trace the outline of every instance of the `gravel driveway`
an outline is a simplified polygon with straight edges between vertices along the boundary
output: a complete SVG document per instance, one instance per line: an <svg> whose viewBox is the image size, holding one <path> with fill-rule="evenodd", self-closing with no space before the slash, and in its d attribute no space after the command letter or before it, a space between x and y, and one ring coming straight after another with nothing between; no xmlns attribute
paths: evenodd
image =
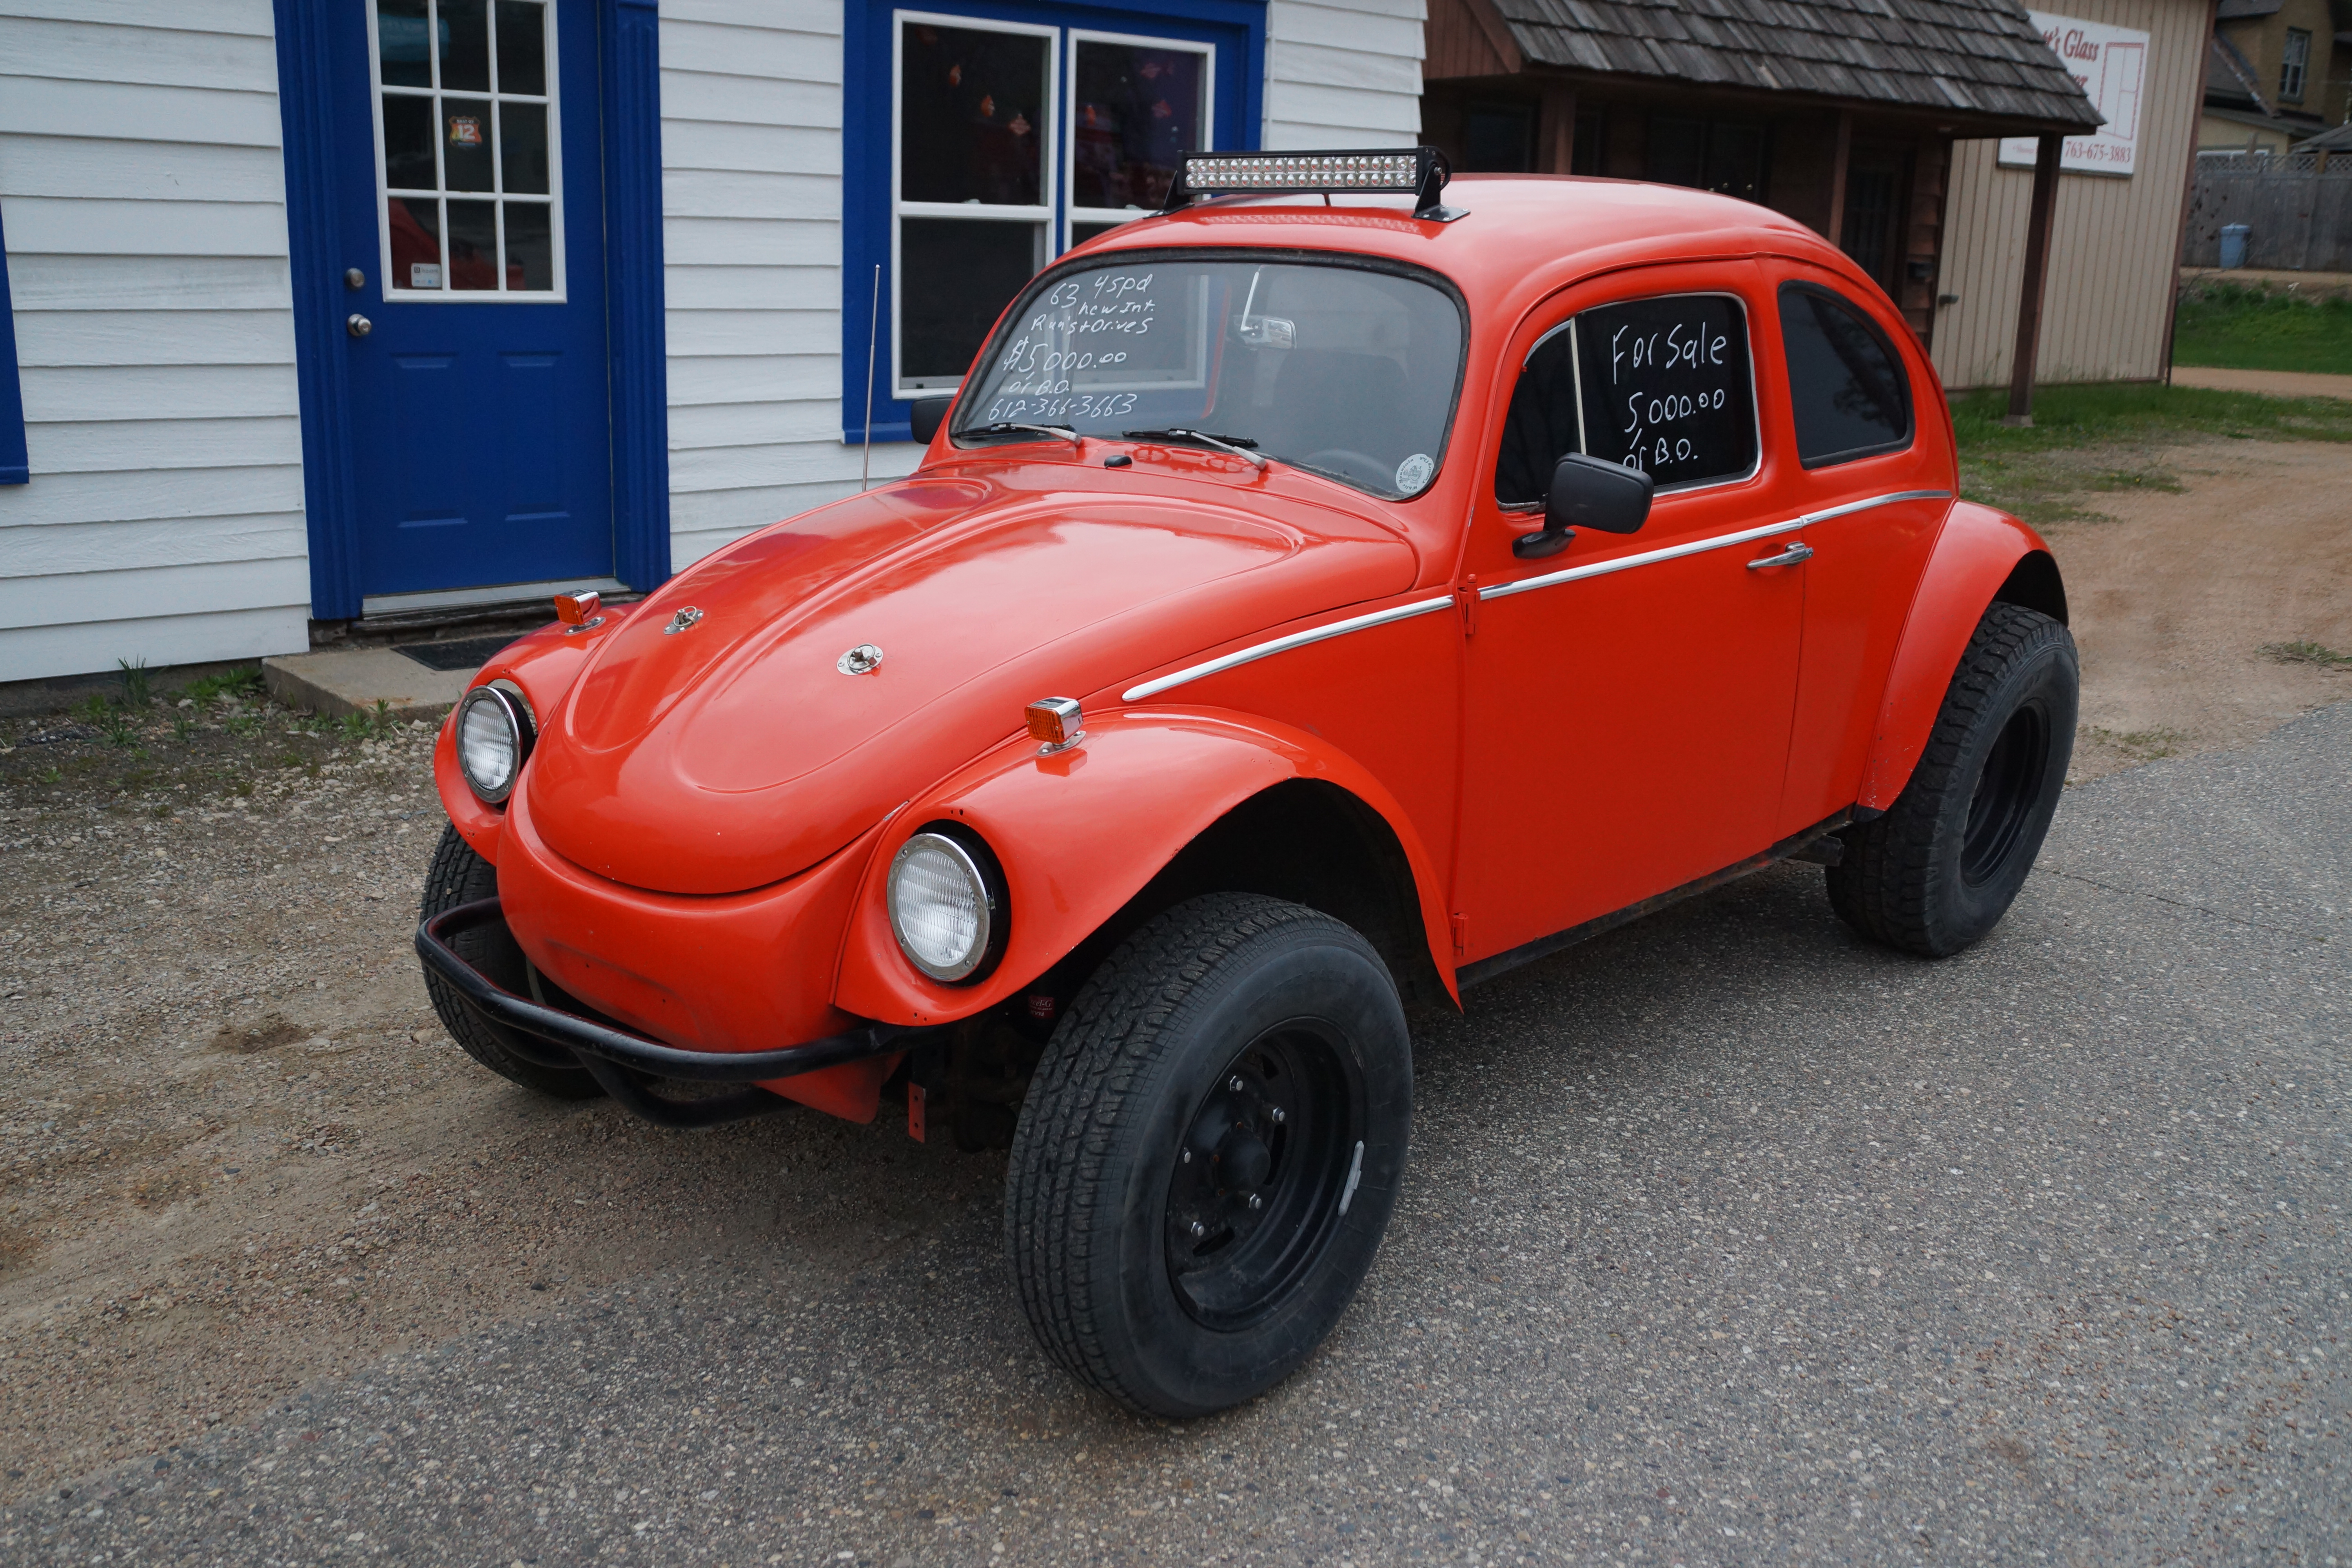
<svg viewBox="0 0 2352 1568"><path fill-rule="evenodd" d="M1925 964L1860 945L1830 916L1816 870L1776 868L1498 982L1418 1035L1420 1121L1404 1202L1362 1297L1305 1373L1238 1413L1179 1427L1134 1423L1076 1392L1031 1345L1000 1263L1001 1159L911 1144L888 1117L867 1129L796 1114L695 1135L637 1127L608 1107L547 1107L469 1069L425 1028L404 900L438 825L407 778L421 736L250 806L114 827L110 878L76 888L47 818L5 890L9 1143L13 1247L35 1247L54 1300L6 1296L5 1430L18 1500L0 1512L0 1558L85 1560L960 1563L2351 1561L2345 1116L2352 943L2352 704L2338 704L2247 748L2141 767L2070 790L2040 872L1995 938L1956 961ZM175 963L119 963L132 935ZM195 1186L138 1193L167 1169Z"/></svg>

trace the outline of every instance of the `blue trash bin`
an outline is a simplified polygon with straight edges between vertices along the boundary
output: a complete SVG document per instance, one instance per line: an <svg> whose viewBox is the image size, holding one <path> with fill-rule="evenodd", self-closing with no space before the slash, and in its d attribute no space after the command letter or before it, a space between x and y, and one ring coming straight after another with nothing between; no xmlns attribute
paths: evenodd
<svg viewBox="0 0 2352 1568"><path fill-rule="evenodd" d="M2224 225L2220 230L2220 267L2225 270L2244 268L2251 226L2243 224Z"/></svg>

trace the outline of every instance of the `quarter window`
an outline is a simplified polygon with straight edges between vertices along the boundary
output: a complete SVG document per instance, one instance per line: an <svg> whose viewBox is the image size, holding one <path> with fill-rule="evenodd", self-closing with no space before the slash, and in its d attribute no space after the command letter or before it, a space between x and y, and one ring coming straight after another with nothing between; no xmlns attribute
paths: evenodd
<svg viewBox="0 0 2352 1568"><path fill-rule="evenodd" d="M1876 325L1832 291L1814 285L1791 283L1781 286L1779 300L1799 458L1805 468L1815 468L1908 447L1914 433L1908 377L1898 354Z"/></svg>
<svg viewBox="0 0 2352 1568"><path fill-rule="evenodd" d="M1506 420L1496 477L1496 500L1507 508L1540 507L1558 458L1573 450L1649 472L1660 489L1688 489L1742 479L1757 469L1759 453L1747 322L1740 301L1726 295L1688 294L1623 302L1588 310L1540 339L1523 367Z"/></svg>
<svg viewBox="0 0 2352 1568"><path fill-rule="evenodd" d="M452 300L521 295L561 300L563 271L557 122L555 18L543 0L374 0L373 30L381 229L387 299Z"/></svg>

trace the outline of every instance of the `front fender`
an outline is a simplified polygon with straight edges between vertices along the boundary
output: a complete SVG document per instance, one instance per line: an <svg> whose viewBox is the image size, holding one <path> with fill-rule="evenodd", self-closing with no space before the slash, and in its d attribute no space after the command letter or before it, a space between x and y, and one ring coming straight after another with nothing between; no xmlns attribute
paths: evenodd
<svg viewBox="0 0 2352 1568"><path fill-rule="evenodd" d="M1901 794L1922 753L1963 652L1987 609L2014 584L2030 584L2023 602L2064 618L2063 592L2050 549L2033 530L2011 516L1979 503L1961 501L1951 508L1918 584L1891 668L1857 805L1883 811ZM2054 608L2044 603L2054 593Z"/></svg>
<svg viewBox="0 0 2352 1568"><path fill-rule="evenodd" d="M1015 994L1104 925L1201 833L1241 803L1286 781L1313 778L1344 790L1386 821L1405 856L1432 959L1450 992L1454 988L1450 929L1429 858L1403 809L1365 768L1309 734L1279 724L1208 709L1154 710L1087 715L1086 740L1074 750L1045 757L1025 735L1000 747L898 812L873 851L845 937L835 1001L845 1011L888 1023L932 1024L979 1013ZM899 846L927 825L942 819L961 823L983 837L1004 868L1009 911L1008 946L995 971L981 984L958 986L932 982L905 960L889 928L884 892L887 869Z"/></svg>
<svg viewBox="0 0 2352 1568"><path fill-rule="evenodd" d="M541 725L579 678L593 651L636 606L633 605L604 606L604 626L575 635L561 624L551 624L523 636L490 658L467 684L467 690L504 679L521 690L536 722ZM432 767L436 792L453 826L474 851L495 866L505 816L504 808L485 805L473 795L457 763L455 735L457 710L454 707L438 730Z"/></svg>

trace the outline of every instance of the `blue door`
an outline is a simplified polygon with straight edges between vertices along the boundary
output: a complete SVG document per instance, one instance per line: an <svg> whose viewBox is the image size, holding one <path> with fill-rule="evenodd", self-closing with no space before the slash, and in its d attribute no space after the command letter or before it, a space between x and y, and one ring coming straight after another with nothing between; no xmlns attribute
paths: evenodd
<svg viewBox="0 0 2352 1568"><path fill-rule="evenodd" d="M593 0L337 0L331 34L336 237L343 267L354 573L370 611L404 607L385 596L611 580L615 563L595 5Z"/></svg>

